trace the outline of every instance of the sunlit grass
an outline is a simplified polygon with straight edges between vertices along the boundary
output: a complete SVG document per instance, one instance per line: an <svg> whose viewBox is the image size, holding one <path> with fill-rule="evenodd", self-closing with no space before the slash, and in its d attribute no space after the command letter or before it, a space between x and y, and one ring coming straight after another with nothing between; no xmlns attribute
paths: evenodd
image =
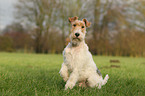
<svg viewBox="0 0 145 96"><path fill-rule="evenodd" d="M23 96L48 96L46 95L53 96L66 96L64 95L73 96L101 96L99 95L106 96L117 96L121 95L128 96L144 96L145 94L145 58L141 58L119 57L114 57L98 56L94 56L94 59L103 76L103 77L108 73L110 77L107 84L100 89L100 90L96 88L81 88L77 86L76 86L71 90L64 91L64 87L65 83L60 76L58 72L59 72L61 65L63 61L62 55L58 55L52 54L48 55L36 54L32 54L10 53L0 53L0 96L18 96L16 95ZM121 61L119 62L121 63L110 63L110 60L115 60L113 59ZM109 67L112 65L120 66L118 67Z"/></svg>

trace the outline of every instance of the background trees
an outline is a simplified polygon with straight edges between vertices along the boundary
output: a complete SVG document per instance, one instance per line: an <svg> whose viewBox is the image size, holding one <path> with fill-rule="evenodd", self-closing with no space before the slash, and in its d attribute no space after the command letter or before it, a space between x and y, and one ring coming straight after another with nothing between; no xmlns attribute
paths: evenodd
<svg viewBox="0 0 145 96"><path fill-rule="evenodd" d="M11 29L15 25L15 29L14 27L12 33L8 25L3 32L3 36L8 36L12 39L13 43L13 47L15 49L31 49L38 53L61 53L63 49L66 45L66 39L68 36L70 29L70 24L66 21L68 21L68 17L77 16L80 18L78 19L86 18L91 21L92 25L88 30L86 41L90 47L90 51L94 54L101 55L109 55L132 56L144 56L145 54L145 25L144 21L145 13L145 2L142 0L103 0L46 0L17 0L19 1L16 5L15 18L19 24L15 24L10 25ZM17 42L15 45L14 43Z"/></svg>
<svg viewBox="0 0 145 96"><path fill-rule="evenodd" d="M33 38L32 40L30 33L29 35L28 30L25 30L21 24L17 23L14 23L11 25L6 26L6 27L3 31L1 38L2 39L0 43L1 46L5 46L2 51L7 50L5 51L10 51L23 50L27 51L28 49L30 52L31 47L32 49L33 43ZM6 49L8 48L9 50ZM8 43L5 43L6 42Z"/></svg>

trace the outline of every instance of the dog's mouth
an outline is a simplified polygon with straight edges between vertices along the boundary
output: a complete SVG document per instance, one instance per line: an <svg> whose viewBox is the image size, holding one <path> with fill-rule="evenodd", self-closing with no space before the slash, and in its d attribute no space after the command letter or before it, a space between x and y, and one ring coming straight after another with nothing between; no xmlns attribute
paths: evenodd
<svg viewBox="0 0 145 96"><path fill-rule="evenodd" d="M75 47L79 45L82 40L82 38L77 37L73 37L72 40L72 46Z"/></svg>
<svg viewBox="0 0 145 96"><path fill-rule="evenodd" d="M80 39L78 37L74 37L73 39Z"/></svg>
<svg viewBox="0 0 145 96"><path fill-rule="evenodd" d="M74 37L73 40L77 41L81 41L81 39L77 37Z"/></svg>

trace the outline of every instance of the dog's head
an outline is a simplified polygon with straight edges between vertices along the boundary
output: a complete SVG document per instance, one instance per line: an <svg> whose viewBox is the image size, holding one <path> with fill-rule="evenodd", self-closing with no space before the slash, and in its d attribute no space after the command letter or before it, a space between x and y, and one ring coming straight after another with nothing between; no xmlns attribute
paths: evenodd
<svg viewBox="0 0 145 96"><path fill-rule="evenodd" d="M86 29L86 27L89 27L91 23L89 22L85 19L81 20L83 21L77 19L79 18L75 16L76 17L73 17L69 18L69 21L72 25L70 37L71 41L74 45L78 45L79 43L85 39Z"/></svg>

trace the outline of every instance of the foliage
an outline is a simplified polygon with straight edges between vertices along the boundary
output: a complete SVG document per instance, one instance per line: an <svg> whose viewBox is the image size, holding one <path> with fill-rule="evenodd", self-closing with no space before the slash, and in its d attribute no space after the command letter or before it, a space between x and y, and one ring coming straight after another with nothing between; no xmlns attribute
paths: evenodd
<svg viewBox="0 0 145 96"><path fill-rule="evenodd" d="M17 23L13 23L13 24L6 26L7 27L3 30L3 34L0 36L4 38L5 37L9 38L10 40L6 42L10 43L13 48L13 49L17 50L24 49L26 52L26 50L30 50L33 44L33 40L27 30L25 30L21 24ZM7 46L7 47L9 46L5 43L4 42L2 39L1 42L3 42L3 46ZM3 48L3 51L7 51L6 47L4 50Z"/></svg>
<svg viewBox="0 0 145 96"><path fill-rule="evenodd" d="M0 36L0 51L5 51L10 52L14 51L13 44L13 43L12 39L6 36Z"/></svg>
<svg viewBox="0 0 145 96"><path fill-rule="evenodd" d="M22 96L26 95L30 96L34 95L39 96L62 96L66 95L73 96L105 96L144 96L145 94L144 86L145 82L144 72L145 64L145 60L144 58L140 58L118 57L112 57L98 56L94 56L94 59L103 76L103 77L108 73L110 77L109 80L106 85L101 88L103 89L91 88L81 88L77 86L70 90L65 91L64 88L65 84L62 79L58 73L61 67L61 64L63 61L62 55L56 55L48 54L50 55L35 54L31 54L9 53L0 53L0 86L0 94L6 96L4 95L13 96ZM120 63L111 63L108 61L116 59L115 60L120 60ZM111 65L121 66L120 67L120 68L115 67L111 67Z"/></svg>
<svg viewBox="0 0 145 96"><path fill-rule="evenodd" d="M16 24L12 24L6 27L4 33L8 32L10 37L14 40L14 47L16 50L21 49L31 49L38 53L61 53L67 43L71 25L68 22L68 17L78 16L80 20L83 18L85 18L92 23L90 28L87 29L86 41L89 46L90 50L93 54L100 55L106 55L129 56L145 56L145 47L143 43L145 42L145 25L144 20L145 14L144 9L145 11L145 1L143 0L87 0L18 0L18 2L15 6L15 19L20 23ZM16 39L17 35L20 37ZM12 34L18 34L15 35L12 36Z"/></svg>

